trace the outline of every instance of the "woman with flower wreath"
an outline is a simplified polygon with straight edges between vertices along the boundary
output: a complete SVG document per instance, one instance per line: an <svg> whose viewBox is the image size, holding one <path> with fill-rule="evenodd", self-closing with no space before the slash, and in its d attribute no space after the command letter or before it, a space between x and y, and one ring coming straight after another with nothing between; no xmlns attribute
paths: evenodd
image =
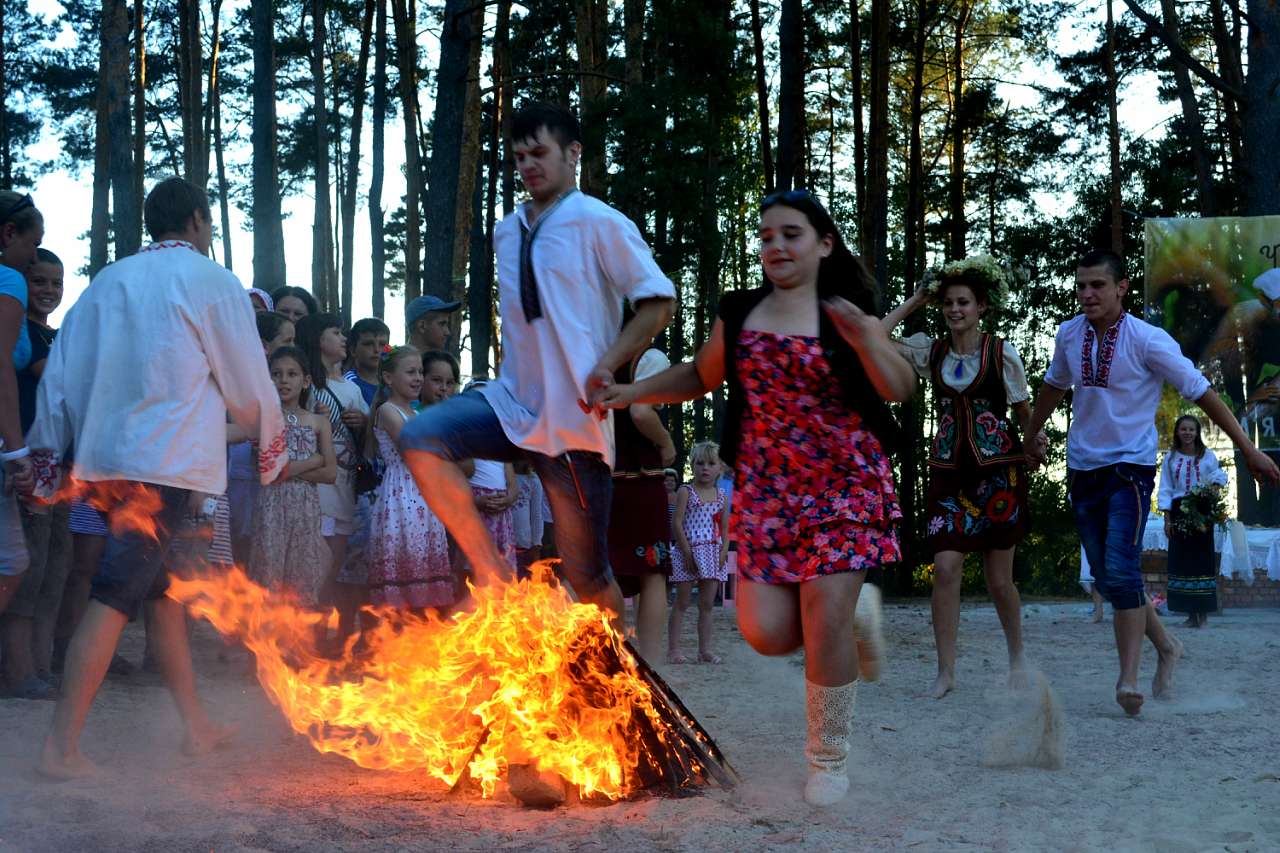
<svg viewBox="0 0 1280 853"><path fill-rule="evenodd" d="M1214 563L1213 520L1194 517L1205 488L1226 487L1227 475L1220 467L1216 455L1203 443L1200 420L1193 415L1183 415L1175 422L1171 446L1162 464L1157 506L1164 514L1166 535L1168 539L1168 610L1188 613L1186 627L1200 627L1207 624L1207 614L1217 610L1217 579Z"/></svg>
<svg viewBox="0 0 1280 853"><path fill-rule="evenodd" d="M954 688L961 580L966 553L982 552L986 583L1005 633L1012 677L1024 667L1019 597L1011 575L1015 549L1028 530L1027 477L1020 435L1030 418L1029 391L1023 364L1013 345L980 329L981 319L990 306L999 304L1007 287L1007 274L993 258L984 255L946 265L928 277L911 298L888 314L882 322L890 332L915 311L930 302L940 305L949 334L937 340L922 332L899 341L898 347L920 376L933 382L937 425L929 455L930 479L926 502L927 542L934 557L932 612L939 672L930 695L940 699Z"/></svg>

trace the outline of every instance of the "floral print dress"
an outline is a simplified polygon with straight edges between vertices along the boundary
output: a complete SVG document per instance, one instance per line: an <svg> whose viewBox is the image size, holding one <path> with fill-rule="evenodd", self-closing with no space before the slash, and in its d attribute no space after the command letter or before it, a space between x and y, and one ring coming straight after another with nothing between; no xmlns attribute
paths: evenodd
<svg viewBox="0 0 1280 853"><path fill-rule="evenodd" d="M846 407L835 375L817 337L780 335L744 329L737 340L737 364L747 404L736 468L735 499L730 536L739 542L738 573L746 580L765 583L799 583L830 574L867 569L900 559L900 548L894 525L901 517L890 462L876 437L863 427L861 416Z"/></svg>
<svg viewBox="0 0 1280 853"><path fill-rule="evenodd" d="M318 486L315 482L293 478L259 488L255 498L252 545L248 576L266 587L292 589L305 605L318 606L331 555L322 535ZM317 453L318 441L314 429L308 425L291 423L286 426L285 441L290 461L304 460Z"/></svg>

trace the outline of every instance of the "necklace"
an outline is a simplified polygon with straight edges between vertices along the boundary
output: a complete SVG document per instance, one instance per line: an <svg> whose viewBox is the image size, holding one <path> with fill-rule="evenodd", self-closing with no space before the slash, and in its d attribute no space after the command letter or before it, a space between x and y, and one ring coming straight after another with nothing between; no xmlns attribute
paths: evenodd
<svg viewBox="0 0 1280 853"><path fill-rule="evenodd" d="M299 424L300 420L298 410L285 410L284 412L285 420L288 425L295 426Z"/></svg>

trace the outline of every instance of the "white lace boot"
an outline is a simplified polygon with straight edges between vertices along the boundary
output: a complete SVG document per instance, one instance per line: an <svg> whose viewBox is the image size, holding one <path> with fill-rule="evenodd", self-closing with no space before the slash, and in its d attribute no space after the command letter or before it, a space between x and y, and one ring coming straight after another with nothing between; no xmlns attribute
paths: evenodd
<svg viewBox="0 0 1280 853"><path fill-rule="evenodd" d="M830 806L843 799L849 789L849 780L846 768L850 732L858 682L836 687L826 687L806 681L807 742L805 751L809 766L809 774L804 793L805 801L816 806Z"/></svg>
<svg viewBox="0 0 1280 853"><path fill-rule="evenodd" d="M874 584L864 583L861 588L855 609L854 620L855 637L857 645L859 676L860 681L871 682L879 680L885 645L883 636L881 612L881 592Z"/></svg>

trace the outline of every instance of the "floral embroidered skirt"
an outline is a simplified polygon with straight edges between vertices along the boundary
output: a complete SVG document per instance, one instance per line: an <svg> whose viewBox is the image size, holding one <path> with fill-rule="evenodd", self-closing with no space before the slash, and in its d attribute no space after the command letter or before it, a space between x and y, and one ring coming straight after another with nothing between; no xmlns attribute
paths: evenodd
<svg viewBox="0 0 1280 853"><path fill-rule="evenodd" d="M1006 549L1016 546L1027 534L1029 523L1026 468L1018 464L984 468L945 469L932 467L926 503L927 543L931 552L956 551L964 553Z"/></svg>

